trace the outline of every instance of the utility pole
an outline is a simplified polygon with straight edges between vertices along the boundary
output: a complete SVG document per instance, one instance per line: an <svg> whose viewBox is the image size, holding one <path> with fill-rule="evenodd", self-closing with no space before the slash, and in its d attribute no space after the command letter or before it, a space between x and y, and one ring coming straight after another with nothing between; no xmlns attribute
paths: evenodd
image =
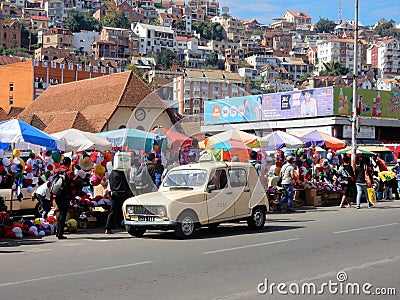
<svg viewBox="0 0 400 300"><path fill-rule="evenodd" d="M357 88L358 66L358 0L355 0L355 13L354 36L354 57L353 80L353 94L352 113L353 111L352 118L352 134L351 145L352 149L351 156L351 165L355 170L356 162L356 152L357 146L356 144L357 126L358 115L357 110L358 103L357 94Z"/></svg>

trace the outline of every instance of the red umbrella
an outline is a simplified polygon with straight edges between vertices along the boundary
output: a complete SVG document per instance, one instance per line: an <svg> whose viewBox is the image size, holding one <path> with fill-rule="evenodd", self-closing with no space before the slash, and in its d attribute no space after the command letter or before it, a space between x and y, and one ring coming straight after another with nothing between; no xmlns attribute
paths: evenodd
<svg viewBox="0 0 400 300"><path fill-rule="evenodd" d="M182 134L173 131L163 127L158 127L160 128L155 128L152 132L157 135L160 139L164 139L163 144L166 139L167 142L167 146L165 147L169 150L173 150L171 149L177 150L182 147L185 147L192 146L194 140ZM157 136L156 139L157 141Z"/></svg>

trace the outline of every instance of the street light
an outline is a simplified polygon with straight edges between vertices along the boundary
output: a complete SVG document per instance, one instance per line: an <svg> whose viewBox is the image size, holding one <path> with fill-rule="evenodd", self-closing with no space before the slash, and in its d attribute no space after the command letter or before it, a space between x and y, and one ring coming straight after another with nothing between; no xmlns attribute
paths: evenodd
<svg viewBox="0 0 400 300"><path fill-rule="evenodd" d="M356 123L358 119L357 108L358 103L357 98L357 87L358 65L358 0L355 0L355 13L354 36L354 56L353 79L353 94L352 113L352 127L351 146L352 150L351 153L351 165L355 170L356 162L356 147L357 149L356 140L357 128Z"/></svg>

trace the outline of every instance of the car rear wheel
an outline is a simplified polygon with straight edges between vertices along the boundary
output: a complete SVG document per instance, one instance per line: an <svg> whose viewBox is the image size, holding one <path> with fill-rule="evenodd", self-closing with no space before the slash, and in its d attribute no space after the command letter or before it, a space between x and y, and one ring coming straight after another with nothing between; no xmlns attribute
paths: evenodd
<svg viewBox="0 0 400 300"><path fill-rule="evenodd" d="M178 221L176 226L174 230L176 236L181 239L186 239L193 238L195 234L196 226L198 221L197 217L193 212L189 211L185 211L178 217Z"/></svg>
<svg viewBox="0 0 400 300"><path fill-rule="evenodd" d="M260 207L255 207L257 208L254 208L250 217L248 218L247 223L250 229L257 230L261 230L264 226L266 219L266 215L264 210Z"/></svg>
<svg viewBox="0 0 400 300"><path fill-rule="evenodd" d="M132 227L134 226L128 226L127 224L126 228L127 232L132 236L138 237L142 237L145 234L146 230L147 229L138 228Z"/></svg>

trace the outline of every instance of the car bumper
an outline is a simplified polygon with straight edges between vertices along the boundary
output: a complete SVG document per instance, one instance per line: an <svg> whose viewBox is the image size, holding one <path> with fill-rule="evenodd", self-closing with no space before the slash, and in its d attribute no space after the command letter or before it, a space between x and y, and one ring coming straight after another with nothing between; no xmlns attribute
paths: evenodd
<svg viewBox="0 0 400 300"><path fill-rule="evenodd" d="M174 221L156 221L152 222L140 221L135 221L125 220L124 223L127 226L131 226L141 228L145 228L162 229L171 228L175 227L177 223Z"/></svg>

